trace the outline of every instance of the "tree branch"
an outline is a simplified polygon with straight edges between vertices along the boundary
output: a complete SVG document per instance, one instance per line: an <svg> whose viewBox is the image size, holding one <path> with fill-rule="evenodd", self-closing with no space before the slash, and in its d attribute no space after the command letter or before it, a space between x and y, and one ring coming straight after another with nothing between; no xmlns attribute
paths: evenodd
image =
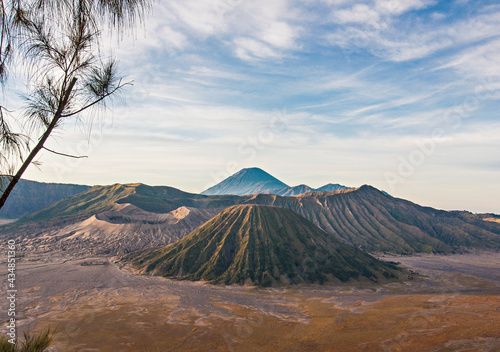
<svg viewBox="0 0 500 352"><path fill-rule="evenodd" d="M61 115L62 118L69 117L77 114L95 105L106 98L110 96L123 87L127 85L132 85L132 83L131 82L127 82L116 87L110 92L107 93L101 97L97 100L83 107L76 111L67 114Z"/></svg>
<svg viewBox="0 0 500 352"><path fill-rule="evenodd" d="M88 158L88 156L76 156L67 154L54 151L43 146L42 148L48 151L57 155L59 155L67 157L79 159L82 158Z"/></svg>

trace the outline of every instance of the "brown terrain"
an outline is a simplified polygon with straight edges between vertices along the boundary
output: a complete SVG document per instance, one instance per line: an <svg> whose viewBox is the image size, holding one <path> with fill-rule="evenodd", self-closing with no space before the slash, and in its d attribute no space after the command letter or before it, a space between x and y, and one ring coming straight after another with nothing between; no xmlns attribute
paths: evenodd
<svg viewBox="0 0 500 352"><path fill-rule="evenodd" d="M91 216L84 220L63 226L56 226L52 229L42 231L39 235L34 229L35 236L29 235L17 237L17 243L21 242L20 248L27 253L54 251L62 251L76 255L122 254L147 247L153 247L173 243L184 237L197 227L220 212L221 208L207 209L199 209L182 206L168 213L154 213L145 211L131 204L115 204L112 209Z"/></svg>
<svg viewBox="0 0 500 352"><path fill-rule="evenodd" d="M17 312L18 334L29 329L36 332L49 326L57 329L52 351L406 351L500 351L500 253L486 253L440 256L385 257L381 259L398 261L414 272L404 282L379 284L349 283L333 287L315 285L265 289L247 286L216 286L200 282L176 281L159 277L139 276L116 263L116 257L97 256L91 257L63 255L53 252L26 255L17 263ZM7 300L3 299L0 307L2 318L6 322ZM6 261L0 264L2 281L6 283ZM2 284L1 294L6 297L6 285Z"/></svg>

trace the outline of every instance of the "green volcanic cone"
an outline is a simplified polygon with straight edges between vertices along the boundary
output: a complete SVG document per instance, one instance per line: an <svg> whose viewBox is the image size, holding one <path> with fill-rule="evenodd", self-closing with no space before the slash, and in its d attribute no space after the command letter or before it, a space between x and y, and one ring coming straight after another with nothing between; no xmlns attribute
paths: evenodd
<svg viewBox="0 0 500 352"><path fill-rule="evenodd" d="M160 248L146 250L128 255L124 260L132 263L140 272L180 279L203 280L215 283L238 284L251 284L269 286L273 284L343 282L353 279L377 281L382 278L395 278L397 271L394 265L382 262L362 251L342 243L326 233L311 222L291 210L279 207L250 205L239 205L228 208L195 230L188 236L173 244Z"/></svg>

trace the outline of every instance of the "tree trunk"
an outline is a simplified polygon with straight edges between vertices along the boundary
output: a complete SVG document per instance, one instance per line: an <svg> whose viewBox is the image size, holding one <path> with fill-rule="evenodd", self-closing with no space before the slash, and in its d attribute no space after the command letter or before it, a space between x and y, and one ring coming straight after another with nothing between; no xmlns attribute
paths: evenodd
<svg viewBox="0 0 500 352"><path fill-rule="evenodd" d="M31 163L35 157L42 148L55 127L60 118L69 99L72 91L77 80L77 78L73 78L65 92L62 101L51 122L35 147L31 151L16 174L12 178L9 182L6 188L3 192L0 198L0 209L2 208L13 189L20 179L23 174Z"/></svg>

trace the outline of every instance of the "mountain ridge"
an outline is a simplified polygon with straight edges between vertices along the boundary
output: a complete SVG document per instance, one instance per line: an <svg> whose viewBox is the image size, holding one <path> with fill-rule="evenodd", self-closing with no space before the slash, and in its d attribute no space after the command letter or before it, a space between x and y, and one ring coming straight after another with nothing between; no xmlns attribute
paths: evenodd
<svg viewBox="0 0 500 352"><path fill-rule="evenodd" d="M14 188L4 205L0 210L0 218L9 219L16 219L28 214L41 210L59 201L83 192L91 188L90 186L76 184L54 183L45 183L31 180L21 179ZM0 189L4 188L8 177L0 176Z"/></svg>
<svg viewBox="0 0 500 352"><path fill-rule="evenodd" d="M6 203L0 211L0 219L15 220L36 212L43 210L59 201L94 188L103 186L92 186L75 184L55 183L46 183L21 179L14 189ZM216 192L214 193L225 193L254 194L258 193L275 194L290 196L301 194L312 191L323 190L328 191L340 189L347 187L336 184L330 184L323 186L318 189L313 189L306 185L302 185L291 187L288 186L261 169L255 168L239 170L243 173L251 171L260 175L257 183L250 180L247 186L251 188L246 191L238 191L238 187L234 188L236 191ZM0 190L2 182L6 180L6 176L0 176ZM141 185L141 183L129 183L130 186ZM146 210L149 204L145 203L141 205ZM148 203L152 200L148 198ZM163 187L169 188L166 186L158 186Z"/></svg>
<svg viewBox="0 0 500 352"><path fill-rule="evenodd" d="M45 236L50 233L60 237L74 232L76 225L80 232L91 232L91 228L84 230L78 224L94 215L111 210L117 204L131 204L150 214L146 217L153 217L171 212L183 207L208 211L199 213L184 229L182 233L166 224L155 226L157 232L168 233L170 237L164 237L165 244L188 233L227 207L240 204L268 205L291 209L337 239L370 252L383 252L403 254L424 253L449 253L464 251L468 248L495 250L500 249L500 223L483 220L483 216L461 211L450 212L421 206L406 200L395 198L367 185L354 189L326 192L314 192L290 197L268 194L237 196L226 195L218 196L207 196L189 193L169 187L155 187L139 184L96 186L88 191L57 203L45 209L10 224L0 227L4 236L21 236L25 238L43 238L52 245L58 241ZM116 253L117 245L110 241L101 243L102 250ZM138 246L121 247L119 251L134 250ZM136 219L139 223L144 216L138 214ZM141 237L141 231L139 227L134 230ZM133 220L123 220L125 224ZM118 219L122 215L115 214ZM146 237L150 230L145 231ZM142 242L141 247L148 243Z"/></svg>
<svg viewBox="0 0 500 352"><path fill-rule="evenodd" d="M314 191L332 191L351 188L337 184L330 183L315 189L303 184L295 186L289 186L260 168L249 168L243 169L232 175L215 185L200 193L203 195L240 195L263 194L275 194L285 196L292 196Z"/></svg>

